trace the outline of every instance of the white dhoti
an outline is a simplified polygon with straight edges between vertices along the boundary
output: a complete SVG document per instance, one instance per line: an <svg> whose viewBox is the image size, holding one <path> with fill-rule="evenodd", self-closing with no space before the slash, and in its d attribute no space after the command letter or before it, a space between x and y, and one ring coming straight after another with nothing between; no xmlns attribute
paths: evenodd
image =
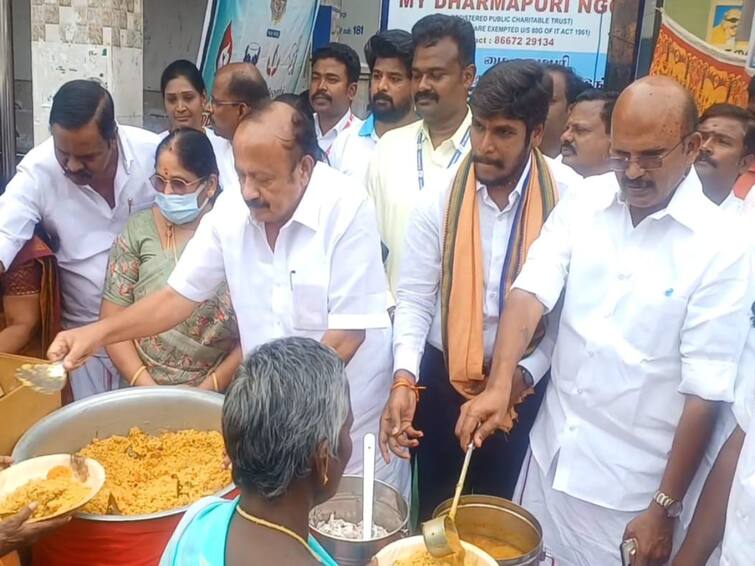
<svg viewBox="0 0 755 566"><path fill-rule="evenodd" d="M514 501L522 506L536 517L542 527L545 550L555 561L558 566L622 566L620 547L627 524L642 512L620 511L603 507L581 500L554 489L553 485L558 457L557 455L548 473L544 473L529 450L525 459L514 495ZM684 528L678 520L674 540L676 550L684 535Z"/></svg>
<svg viewBox="0 0 755 566"><path fill-rule="evenodd" d="M346 369L349 381L352 409L354 421L351 431L353 451L344 473L348 475L363 475L363 438L366 433L373 433L376 438L376 478L394 487L410 502L411 474L409 462L395 457L386 465L379 451L379 427L381 414L388 398L393 380L392 371L392 354L391 347L392 329L367 329L365 339Z"/></svg>
<svg viewBox="0 0 755 566"><path fill-rule="evenodd" d="M106 354L103 352L97 354L90 359L80 368L72 372L69 377L74 400L76 401L97 394L119 389L122 385L121 376Z"/></svg>

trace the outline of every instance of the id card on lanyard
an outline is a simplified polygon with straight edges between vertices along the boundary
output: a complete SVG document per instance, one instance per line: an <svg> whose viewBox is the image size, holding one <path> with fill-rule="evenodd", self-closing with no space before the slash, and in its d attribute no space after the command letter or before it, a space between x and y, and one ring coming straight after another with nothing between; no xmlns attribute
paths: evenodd
<svg viewBox="0 0 755 566"><path fill-rule="evenodd" d="M424 131L420 129L417 139L417 168L418 184L420 191L424 189L424 174L423 153ZM446 168L449 169L458 162L465 149L470 137L471 126L469 126L464 134L458 147L454 152Z"/></svg>

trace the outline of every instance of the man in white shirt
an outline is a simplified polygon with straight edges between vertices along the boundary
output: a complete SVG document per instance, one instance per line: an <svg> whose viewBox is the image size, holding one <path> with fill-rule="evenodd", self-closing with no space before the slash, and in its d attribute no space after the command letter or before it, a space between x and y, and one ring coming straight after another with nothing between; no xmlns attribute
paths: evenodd
<svg viewBox="0 0 755 566"><path fill-rule="evenodd" d="M403 30L396 29L380 32L369 39L364 48L365 56L371 72L370 87L370 105L373 113L364 122L360 128L350 128L337 138L333 144L329 155L331 166L356 179L366 187L368 165L379 138L388 131L416 122L418 118L413 109L412 96L411 68L414 48L411 34Z"/></svg>
<svg viewBox="0 0 755 566"><path fill-rule="evenodd" d="M715 427L719 402L732 402L737 368L747 330L750 263L746 249L737 243L727 225L726 216L705 197L693 166L701 142L694 100L682 86L667 77L648 77L635 82L621 94L614 110L612 126L612 166L616 173L585 179L585 187L562 201L547 221L507 299L497 336L498 351L486 390L464 406L458 424L460 445L473 441L479 446L488 435L507 424L507 409L525 387L515 370L541 316L555 307L563 292L563 301L547 393L530 436L532 457L525 461L517 487L523 505L541 521L546 545L560 565L620 565L619 545L633 538L637 544L635 564L664 565L670 556L674 537L684 533L679 520L683 502L695 506L688 492Z"/></svg>
<svg viewBox="0 0 755 566"><path fill-rule="evenodd" d="M220 172L221 187L225 190L238 192L238 177L236 173L231 143L236 129L245 116L253 109L269 100L270 95L266 82L257 68L252 63L231 63L218 70L213 85L212 95L210 99L211 117L214 133L222 139L213 144Z"/></svg>
<svg viewBox="0 0 755 566"><path fill-rule="evenodd" d="M226 199L207 214L180 259L164 290L154 293L118 314L85 328L60 334L48 352L55 360L65 357L67 366L75 366L102 345L160 333L185 320L199 303L213 295L218 285L227 280L239 326L242 348L247 355L257 346L272 339L294 335L314 338L335 349L348 365L354 420L352 431L354 450L346 473L362 474L362 439L366 432L378 433L380 415L391 385L391 331L387 313L387 293L373 208L364 191L355 190L347 177L315 159L319 152L312 122L300 111L282 102L272 102L252 111L237 130L233 145L245 207ZM376 475L406 494L409 489L409 469L403 461L386 464L379 460Z"/></svg>
<svg viewBox="0 0 755 566"><path fill-rule="evenodd" d="M22 161L0 199L0 260L3 269L11 263L38 223L59 245L55 253L61 274L62 324L64 328L74 328L98 320L102 289L109 252L115 237L120 234L129 216L150 207L155 193L148 179L154 171L154 155L159 140L157 135L141 129L116 124L112 98L106 90L94 81L76 80L64 84L54 96L50 116L51 138L31 150ZM72 393L76 399L119 387L121 377L101 350L88 364L71 376Z"/></svg>
<svg viewBox="0 0 755 566"><path fill-rule="evenodd" d="M755 329L750 328L744 352L740 360L739 374L734 403L732 409L737 425L718 455L696 507L694 516L682 544L672 562L672 566L705 566L710 561L716 547L723 542L720 566L749 566L755 563L755 540L751 523L755 508L755 434L750 434L755 407Z"/></svg>
<svg viewBox="0 0 755 566"><path fill-rule="evenodd" d="M351 105L357 91L361 65L358 54L349 46L339 43L330 43L314 51L312 58L311 82L309 91L310 103L315 111L314 118L319 147L329 156L333 144L337 138L352 128L359 129L363 123L351 110Z"/></svg>
<svg viewBox="0 0 755 566"><path fill-rule="evenodd" d="M493 345L498 324L502 287L509 276L518 271L516 253L525 231L543 221L558 198L577 177L566 167L542 155L536 148L541 138L551 96L551 82L541 65L533 61L513 60L496 65L481 77L470 99L472 114L471 154L464 160L450 189L425 193L413 213L409 226L397 293L398 303L394 323L394 385L381 421L381 447L385 460L390 460L389 450L406 459L406 448L413 448L418 474L419 518L429 519L435 507L452 494L464 457L455 439L454 428L462 403L484 384L484 375L494 354ZM510 438L498 437L477 451L465 485L470 491L511 498L528 444L528 434L543 395L546 382L541 382L535 395L525 402L520 413L520 423ZM547 338L521 364L518 370L539 381L548 370L552 337ZM471 337L478 340L478 385L468 370L452 374L459 353L453 341L468 343ZM462 249L460 232L476 228L479 246L479 266L470 250ZM478 267L482 276L478 287L464 288L457 278L474 272ZM476 203L467 209L456 196L463 189ZM551 204L538 209L536 219L532 199ZM417 382L425 388L417 405L415 392ZM465 212L467 220L476 213L480 223L465 223ZM476 330L465 327L464 319L471 319ZM534 241L538 231L535 227L527 237ZM461 358L474 357L462 347ZM452 262L445 261L453 249ZM449 227L455 227L456 235L449 233ZM427 432L421 439L418 431Z"/></svg>
<svg viewBox="0 0 755 566"><path fill-rule="evenodd" d="M614 92L597 89L589 89L578 95L569 112L565 130L561 137L561 152L562 162L570 167L583 177L605 174L611 171L609 159L610 141L610 132L612 113L618 94Z"/></svg>
<svg viewBox="0 0 755 566"><path fill-rule="evenodd" d="M738 178L749 170L755 161L755 118L749 111L731 104L722 103L713 105L705 111L701 117L698 130L702 137L702 144L695 168L703 185L703 191L712 201L723 209L738 213L742 211L743 201L733 193L733 188Z"/></svg>
<svg viewBox="0 0 755 566"><path fill-rule="evenodd" d="M446 188L469 149L471 115L467 105L467 97L475 77L475 41L474 28L470 22L458 17L441 14L432 14L419 20L412 29L415 51L412 67L412 88L416 112L423 120L386 133L378 143L368 170L367 190L375 204L381 237L387 250L386 265L391 291L395 293L407 225L416 201L422 190L440 191Z"/></svg>

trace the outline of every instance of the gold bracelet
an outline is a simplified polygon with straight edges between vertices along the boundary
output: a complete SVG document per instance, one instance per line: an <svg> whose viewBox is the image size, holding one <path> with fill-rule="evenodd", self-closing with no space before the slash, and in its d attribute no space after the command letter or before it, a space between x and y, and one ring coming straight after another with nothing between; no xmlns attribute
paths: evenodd
<svg viewBox="0 0 755 566"><path fill-rule="evenodd" d="M213 381L213 385L215 392L219 392L218 379L215 371L214 371L210 373Z"/></svg>
<svg viewBox="0 0 755 566"><path fill-rule="evenodd" d="M129 383L130 386L134 386L134 385L136 381L143 372L147 370L147 367L143 364L133 375Z"/></svg>

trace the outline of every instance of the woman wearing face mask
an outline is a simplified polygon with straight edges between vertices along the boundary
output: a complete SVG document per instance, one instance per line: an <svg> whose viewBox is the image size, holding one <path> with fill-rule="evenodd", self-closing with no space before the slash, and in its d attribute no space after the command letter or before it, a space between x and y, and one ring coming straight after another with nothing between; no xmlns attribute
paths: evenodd
<svg viewBox="0 0 755 566"><path fill-rule="evenodd" d="M101 318L112 316L141 298L164 287L185 246L192 236L202 216L211 209L220 189L218 182L218 168L210 142L204 134L192 128L180 128L170 133L159 145L156 154L156 172L151 181L157 193L154 207L130 218L122 234L116 239L111 252L107 271L101 311ZM222 391L227 387L242 359L236 321L227 288L224 284L214 298L200 305L188 320L171 330L159 335L107 347L107 352L124 379L131 385L192 385L204 389Z"/></svg>

